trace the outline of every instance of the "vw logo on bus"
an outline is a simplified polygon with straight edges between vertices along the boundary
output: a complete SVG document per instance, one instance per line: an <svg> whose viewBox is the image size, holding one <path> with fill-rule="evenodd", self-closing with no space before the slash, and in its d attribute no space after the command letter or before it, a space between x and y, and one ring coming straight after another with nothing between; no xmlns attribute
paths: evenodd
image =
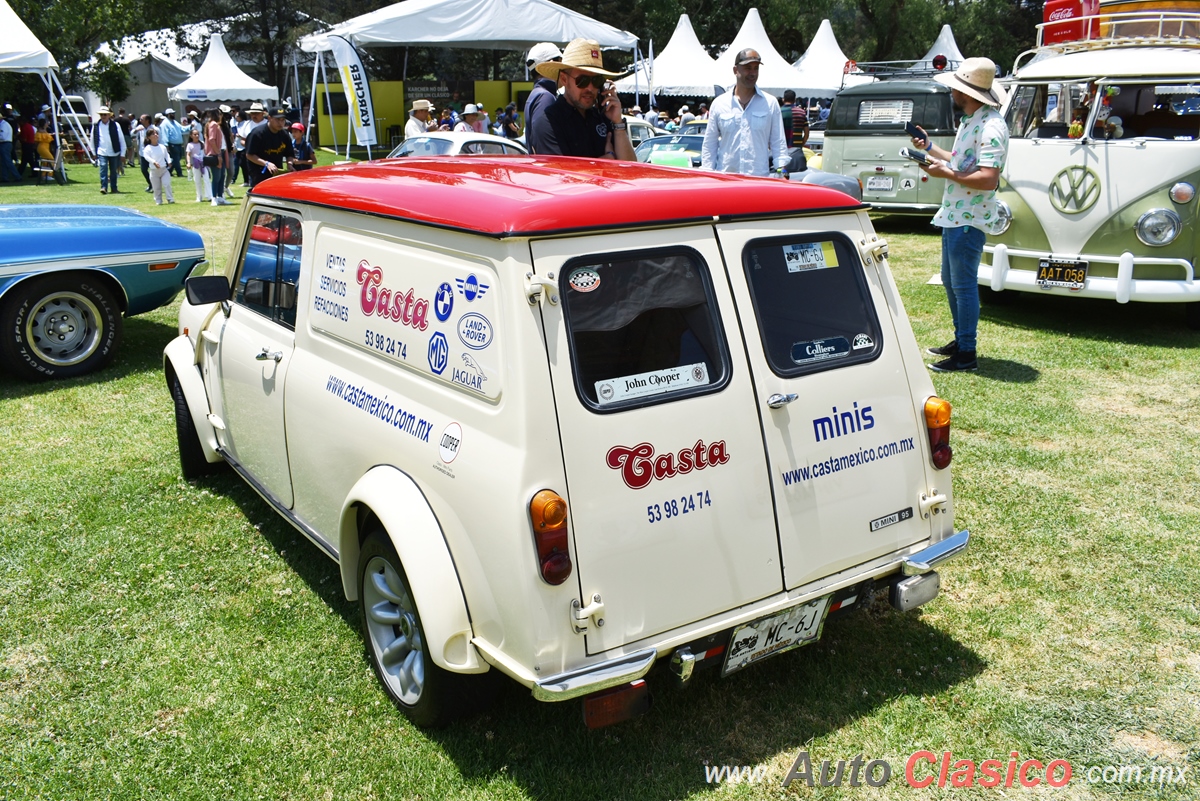
<svg viewBox="0 0 1200 801"><path fill-rule="evenodd" d="M1049 185L1049 197L1052 204L1057 210L1066 214L1077 214L1088 210L1097 203L1100 193L1100 178L1090 167L1073 165L1065 168L1055 175Z"/></svg>

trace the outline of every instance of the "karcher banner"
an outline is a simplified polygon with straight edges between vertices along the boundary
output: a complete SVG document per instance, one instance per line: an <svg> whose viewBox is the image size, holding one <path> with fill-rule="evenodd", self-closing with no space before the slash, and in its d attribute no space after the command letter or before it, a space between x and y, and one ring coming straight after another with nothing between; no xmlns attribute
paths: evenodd
<svg viewBox="0 0 1200 801"><path fill-rule="evenodd" d="M339 69L351 116L357 144L361 146L377 145L375 133L373 110L368 80L357 51L345 38L329 35L328 39Z"/></svg>

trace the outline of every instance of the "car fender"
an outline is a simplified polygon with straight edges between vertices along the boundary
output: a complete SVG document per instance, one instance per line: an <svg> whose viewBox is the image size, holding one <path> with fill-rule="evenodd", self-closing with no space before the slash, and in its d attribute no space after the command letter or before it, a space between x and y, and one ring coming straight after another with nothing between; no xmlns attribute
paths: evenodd
<svg viewBox="0 0 1200 801"><path fill-rule="evenodd" d="M359 507L367 507L386 531L403 566L420 615L427 651L438 666L456 673L483 673L491 667L480 656L472 643L473 631L459 577L439 522L423 493L410 476L393 466L381 465L371 469L358 480L344 501L341 517L339 554L343 585L348 600L358 599L357 572L360 548Z"/></svg>
<svg viewBox="0 0 1200 801"><path fill-rule="evenodd" d="M179 336L172 340L164 350L164 368L173 370L179 381L192 416L194 426L207 461L213 463L222 459L217 450L218 446L215 430L209 418L210 412L206 389L196 362L194 345L187 336Z"/></svg>

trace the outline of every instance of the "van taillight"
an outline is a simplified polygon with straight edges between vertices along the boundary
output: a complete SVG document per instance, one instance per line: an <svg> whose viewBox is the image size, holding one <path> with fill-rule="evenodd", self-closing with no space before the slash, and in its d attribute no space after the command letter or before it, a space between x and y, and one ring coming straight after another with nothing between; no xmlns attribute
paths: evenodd
<svg viewBox="0 0 1200 801"><path fill-rule="evenodd" d="M563 498L551 490L543 490L536 493L530 503L529 508L541 576L550 585L559 585L566 581L573 569L567 546L567 504Z"/></svg>
<svg viewBox="0 0 1200 801"><path fill-rule="evenodd" d="M950 443L951 405L948 401L932 395L925 403L924 411L931 451L931 460L936 469L943 469L949 466L953 456Z"/></svg>

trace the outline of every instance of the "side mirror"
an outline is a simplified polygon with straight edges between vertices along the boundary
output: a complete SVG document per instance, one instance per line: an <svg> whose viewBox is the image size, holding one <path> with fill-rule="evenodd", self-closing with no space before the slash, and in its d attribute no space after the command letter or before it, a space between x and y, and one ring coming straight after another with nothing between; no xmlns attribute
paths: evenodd
<svg viewBox="0 0 1200 801"><path fill-rule="evenodd" d="M231 296L230 286L225 276L221 275L207 275L189 278L185 283L185 294L189 303L193 305L205 305L229 300Z"/></svg>

